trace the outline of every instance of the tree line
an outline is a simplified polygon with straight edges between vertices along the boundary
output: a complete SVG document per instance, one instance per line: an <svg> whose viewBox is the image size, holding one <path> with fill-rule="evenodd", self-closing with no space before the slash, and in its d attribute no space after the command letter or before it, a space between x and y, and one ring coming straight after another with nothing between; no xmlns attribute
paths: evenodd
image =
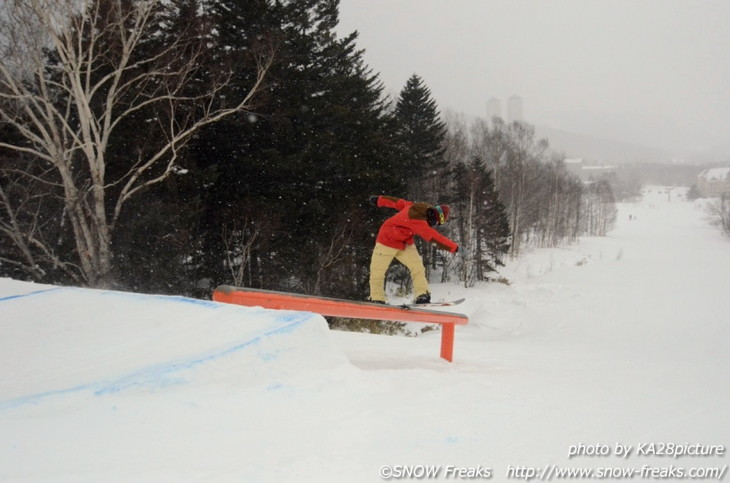
<svg viewBox="0 0 730 483"><path fill-rule="evenodd" d="M443 117L424 80L414 73L395 100L387 97L378 76L364 61L355 32L339 39L334 31L338 18L337 0L144 0L89 0L81 9L75 0L11 0L0 9L0 275L26 280L208 297L213 286L223 283L359 299L366 297L369 258L379 224L389 215L366 203L370 195L383 194L452 205L452 217L444 233L468 249L456 257L421 246L432 280L458 280L467 285L493 278L504 259L532 246L552 246L574 241L580 234L604 235L616 216L610 186L599 184L586 187L569 175L529 124L476 120L469 126L455 115ZM396 268L390 276L393 282L401 275Z"/></svg>

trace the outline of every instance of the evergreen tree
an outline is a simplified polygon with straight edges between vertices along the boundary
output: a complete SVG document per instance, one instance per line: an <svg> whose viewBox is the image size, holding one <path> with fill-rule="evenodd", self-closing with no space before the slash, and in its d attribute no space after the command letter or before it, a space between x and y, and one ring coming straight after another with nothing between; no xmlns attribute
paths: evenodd
<svg viewBox="0 0 730 483"><path fill-rule="evenodd" d="M376 227L364 202L370 193L402 190L393 174L394 158L381 84L362 61L362 52L355 47L356 33L338 40L333 32L338 20L338 2L329 0L277 2L238 0L219 0L211 4L219 42L231 51L245 51L248 44L270 38L276 43L277 61L269 72L268 82L255 111L214 128L199 138L194 154L197 169L212 172L215 180L204 188L205 211L200 222L201 237L204 241L197 265L201 267L199 277L217 281L229 279L233 269L247 285L349 297L364 297L369 252ZM246 267L231 267L244 261L227 256L231 251L224 238L227 233L247 246ZM255 36L237 36L237 31L257 31Z"/></svg>
<svg viewBox="0 0 730 483"><path fill-rule="evenodd" d="M447 132L445 123L441 122L437 104L431 96L431 92L418 75L414 74L408 80L397 101L394 113L398 146L402 151L402 181L408 185L409 191L408 196L415 199L439 199L442 192L441 187L446 166L443 155L445 151L443 144Z"/></svg>

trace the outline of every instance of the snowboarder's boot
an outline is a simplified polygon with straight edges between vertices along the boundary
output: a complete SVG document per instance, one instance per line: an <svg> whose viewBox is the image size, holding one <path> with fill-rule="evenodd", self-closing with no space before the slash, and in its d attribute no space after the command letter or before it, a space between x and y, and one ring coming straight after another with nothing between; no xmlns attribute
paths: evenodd
<svg viewBox="0 0 730 483"><path fill-rule="evenodd" d="M430 293L426 293L420 295L415 299L414 304L422 304L431 303L431 298Z"/></svg>

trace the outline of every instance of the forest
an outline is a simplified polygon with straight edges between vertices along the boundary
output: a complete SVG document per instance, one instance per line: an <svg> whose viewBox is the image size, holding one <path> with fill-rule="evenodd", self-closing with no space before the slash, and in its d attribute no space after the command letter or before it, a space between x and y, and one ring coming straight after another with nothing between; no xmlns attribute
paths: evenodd
<svg viewBox="0 0 730 483"><path fill-rule="evenodd" d="M561 160L527 122L506 123L499 118L469 120L436 105L425 79L414 73L394 98L388 97L377 73L365 63L356 32L339 39L334 31L338 21L338 0L88 0L80 9L76 0L11 0L0 9L0 276L23 280L208 298L219 283L363 300L367 296L368 262L379 225L391 214L368 203L369 195L382 194L452 206L450 220L440 230L468 250L453 256L422 242L418 245L433 281L457 281L465 286L497 279L503 261L535 247L551 247L575 242L582 235L603 236L612 228L616 213L613 191L607 181L585 184L567 172ZM388 279L407 288L407 275L394 266Z"/></svg>

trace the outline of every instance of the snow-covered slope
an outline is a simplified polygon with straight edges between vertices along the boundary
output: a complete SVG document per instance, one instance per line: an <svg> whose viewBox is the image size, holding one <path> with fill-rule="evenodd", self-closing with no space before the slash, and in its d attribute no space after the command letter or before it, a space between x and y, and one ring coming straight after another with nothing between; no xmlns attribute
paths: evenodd
<svg viewBox="0 0 730 483"><path fill-rule="evenodd" d="M650 443L680 445L730 445L730 389L727 369L730 365L730 242L706 223L699 207L654 187L641 203L621 206L618 227L608 238L584 239L578 247L532 252L503 270L511 285L491 284L468 289L449 284L433 286L436 298L463 295L469 299L459 307L471 316L470 325L457 327L454 364L438 359L439 333L429 332L413 339L329 331L319 315L238 307L188 299L44 286L0 279L0 481L298 481L367 482L432 468L445 481L449 465L472 469L463 475L502 481L573 468L710 468L727 469L728 454L710 457L639 455L637 445ZM571 447L580 447L609 448L609 455L567 457ZM616 455L617 444L634 447L628 459Z"/></svg>

